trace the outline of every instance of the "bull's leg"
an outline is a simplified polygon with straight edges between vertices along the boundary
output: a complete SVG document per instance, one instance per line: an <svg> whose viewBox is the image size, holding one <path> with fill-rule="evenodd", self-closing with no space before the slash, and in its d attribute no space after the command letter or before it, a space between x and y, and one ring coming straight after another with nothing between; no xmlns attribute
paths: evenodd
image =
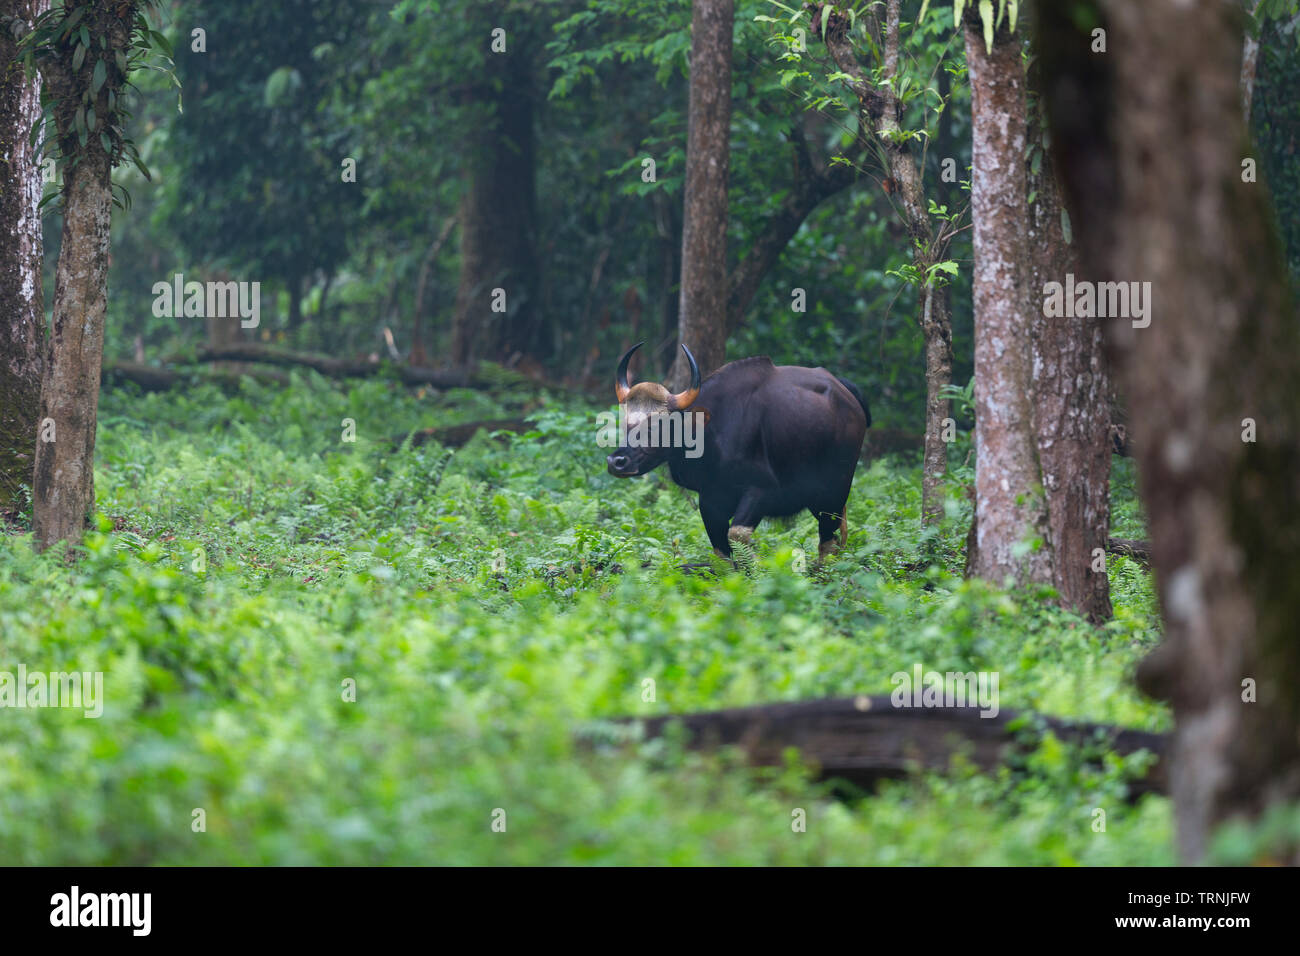
<svg viewBox="0 0 1300 956"><path fill-rule="evenodd" d="M819 562L842 549L847 542L847 522L845 516L847 501L834 511L813 511L818 521L819 540L818 557Z"/></svg>
<svg viewBox="0 0 1300 956"><path fill-rule="evenodd" d="M736 507L728 533L728 538L733 542L740 542L748 546L752 544L752 535L763 516L761 508L763 492L757 489L748 489L741 497Z"/></svg>
<svg viewBox="0 0 1300 956"><path fill-rule="evenodd" d="M717 554L727 560L731 560L731 546L729 541L728 532L733 510L733 502L702 493L700 497L700 512L708 536Z"/></svg>

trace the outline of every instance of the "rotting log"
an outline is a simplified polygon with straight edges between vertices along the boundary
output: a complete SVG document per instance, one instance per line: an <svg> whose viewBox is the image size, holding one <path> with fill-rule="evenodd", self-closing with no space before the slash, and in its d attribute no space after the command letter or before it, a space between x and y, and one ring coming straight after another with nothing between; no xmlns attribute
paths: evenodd
<svg viewBox="0 0 1300 956"><path fill-rule="evenodd" d="M739 746L752 766L784 766L786 749L795 748L816 770L818 779L843 781L866 790L882 780L902 778L917 770L943 771L949 768L952 758L959 753L980 770L993 770L1026 753L1039 731L1050 730L1062 742L1099 744L1107 751L1126 756L1145 749L1157 757L1142 777L1129 782L1129 797L1166 792L1166 735L1100 724L1074 722L1004 709L995 716L982 717L979 706L895 708L888 695L779 703L699 713L643 718L624 718L617 723L642 722L646 739L661 737L672 723L683 725L690 748L707 750L725 746Z"/></svg>
<svg viewBox="0 0 1300 956"><path fill-rule="evenodd" d="M172 368L131 361L104 362L101 372L101 383L110 386L119 386L125 383L133 383L146 392L157 392L166 391L195 380L210 381L229 387L237 387L241 378L247 376L263 383L288 384L290 376L282 370L270 368L248 369L237 369L229 367L219 367L204 369L193 367Z"/></svg>

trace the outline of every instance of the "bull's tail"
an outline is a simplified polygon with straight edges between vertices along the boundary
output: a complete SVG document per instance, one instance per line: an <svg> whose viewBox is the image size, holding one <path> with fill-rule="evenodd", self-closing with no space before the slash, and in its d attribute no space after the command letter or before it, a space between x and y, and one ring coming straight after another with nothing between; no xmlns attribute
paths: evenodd
<svg viewBox="0 0 1300 956"><path fill-rule="evenodd" d="M837 377L839 382L843 384L856 399L860 405L864 413L867 427L870 427L872 423L872 416L866 400L858 387L850 381L842 377Z"/></svg>

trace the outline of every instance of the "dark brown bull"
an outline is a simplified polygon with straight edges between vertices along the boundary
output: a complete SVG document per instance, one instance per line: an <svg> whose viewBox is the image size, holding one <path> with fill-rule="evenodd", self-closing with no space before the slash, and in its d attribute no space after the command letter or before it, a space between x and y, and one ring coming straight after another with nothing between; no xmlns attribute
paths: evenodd
<svg viewBox="0 0 1300 956"><path fill-rule="evenodd" d="M871 414L857 387L822 368L776 366L765 356L725 364L701 383L698 366L686 345L682 346L692 369L691 387L675 395L656 382L627 383L628 362L640 343L623 356L616 375L616 394L626 420L626 438L607 460L608 473L618 477L642 476L667 461L674 483L699 493L700 513L710 540L719 555L730 558L732 541L748 541L762 518L788 516L806 509L818 520L820 559L843 546L847 538L846 510L848 495Z"/></svg>

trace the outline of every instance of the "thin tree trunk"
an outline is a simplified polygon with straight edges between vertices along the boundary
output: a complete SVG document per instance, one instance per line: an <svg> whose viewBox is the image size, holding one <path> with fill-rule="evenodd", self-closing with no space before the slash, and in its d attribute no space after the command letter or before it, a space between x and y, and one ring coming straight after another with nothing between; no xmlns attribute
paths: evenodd
<svg viewBox="0 0 1300 956"><path fill-rule="evenodd" d="M1056 2L1038 3L1045 92L1087 278L1149 283L1149 325L1112 318L1105 325L1130 411L1165 630L1164 642L1138 669L1142 688L1172 702L1175 720L1170 780L1181 856L1188 862L1204 861L1216 826L1232 818L1257 819L1271 807L1300 799L1300 669L1300 592L1295 579L1300 542L1300 407L1294 388L1300 377L1300 326L1289 298L1284 260L1265 185L1241 180L1241 158L1247 154L1240 85L1240 8L1212 0L1101 0L1096 6L1109 41L1106 55L1091 54L1088 37ZM1294 838L1263 858L1300 864Z"/></svg>
<svg viewBox="0 0 1300 956"><path fill-rule="evenodd" d="M287 323L290 332L296 332L301 325L303 317L302 310L303 276L295 274L286 279L286 286L288 294L288 312Z"/></svg>
<svg viewBox="0 0 1300 956"><path fill-rule="evenodd" d="M676 341L679 322L680 296L680 267L681 245L675 212L678 207L665 199L662 191L654 194L658 237L659 259L659 277L650 283L651 288L658 288L660 297L660 345L653 353L656 366L663 373L655 377L665 381L677 354Z"/></svg>
<svg viewBox="0 0 1300 956"><path fill-rule="evenodd" d="M1026 168L1023 160L1026 138L1026 95L1020 40L1000 28L989 53L977 13L966 17L966 47L972 98L972 216L974 224L974 273L976 441L976 510L978 517L975 575L999 582L1009 577L1019 583L1052 581L1050 549L1024 547L1030 539L1047 540L1048 528L1032 420L1032 319L1026 263L1029 251L1023 237L1028 216Z"/></svg>
<svg viewBox="0 0 1300 956"><path fill-rule="evenodd" d="M40 404L42 434L36 445L33 530L37 547L43 550L62 540L72 545L81 542L84 524L94 502L93 469L99 387L103 348L111 216L110 164L103 150L89 150L75 167L65 169L62 243L57 266L52 335L47 348Z"/></svg>
<svg viewBox="0 0 1300 956"><path fill-rule="evenodd" d="M430 276L436 259L457 221L457 217L453 215L447 219L435 240L430 246L424 258L418 276L412 322L412 341L409 360L412 365L424 367L429 365L424 338L426 299Z"/></svg>
<svg viewBox="0 0 1300 956"><path fill-rule="evenodd" d="M44 302L42 279L43 241L38 207L42 190L39 156L29 143L32 130L41 117L39 77L28 78L15 58L16 47L7 18L15 18L29 24L48 7L48 0L0 0L0 509L12 509L20 503L19 487L33 481L41 381Z"/></svg>
<svg viewBox="0 0 1300 956"><path fill-rule="evenodd" d="M726 235L728 219L728 198L732 39L734 24L733 0L693 0L686 170L683 222L679 333L678 341L692 349L702 374L707 375L725 363L727 300ZM690 369L683 354L677 354L668 378L671 389L682 389L690 380Z"/></svg>
<svg viewBox="0 0 1300 956"><path fill-rule="evenodd" d="M951 339L951 322L946 287L928 285L923 289L920 324L925 343L926 418L923 459L922 494L922 520L924 525L936 525L943 519L945 511L944 480L947 468L947 443L943 440L944 422L951 414L951 402L944 396L943 389L951 383L953 359Z"/></svg>
<svg viewBox="0 0 1300 956"><path fill-rule="evenodd" d="M899 215L906 229L915 267L924 277L945 252L946 244L935 241L921 169L909 140L900 136L902 108L889 81L898 75L900 67L901 0L889 0L885 11L881 83L875 83L862 72L850 40L851 20L826 5L818 7L812 23L815 33L821 32L821 17L829 17L823 39L838 69L850 77L851 86L857 97L862 125L875 135L884 149L889 190L897 197ZM942 441L943 421L950 413L950 402L941 394L952 378L951 324L946 301L940 293L931 298L928 284L919 285L917 313L925 343L926 397L926 448L922 481L922 523L937 524L944 515L943 477L946 472L946 447Z"/></svg>

